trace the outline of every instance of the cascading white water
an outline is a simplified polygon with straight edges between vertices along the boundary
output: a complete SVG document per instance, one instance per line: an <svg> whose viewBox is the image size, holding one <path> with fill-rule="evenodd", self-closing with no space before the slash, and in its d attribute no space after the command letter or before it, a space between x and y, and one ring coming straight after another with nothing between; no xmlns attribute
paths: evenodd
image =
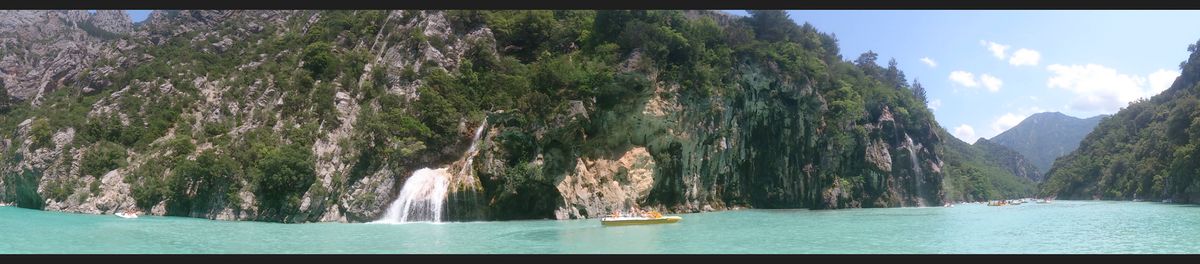
<svg viewBox="0 0 1200 264"><path fill-rule="evenodd" d="M906 148L908 149L910 158L910 163L912 166L913 171L916 177L916 185L918 192L919 196L917 200L918 202L918 206L926 206L925 204L924 196L925 192L924 187L924 176L920 168L920 164L918 164L918 159L916 155L916 147L913 142L910 136L906 133L904 134L907 145Z"/></svg>
<svg viewBox="0 0 1200 264"><path fill-rule="evenodd" d="M373 223L436 222L441 222L445 203L447 199L448 189L453 175L449 172L449 167L435 169L425 168L416 171L408 178L396 200L391 203L384 216ZM470 146L464 156L463 165L459 172L458 176L466 175L472 163L473 158L478 152L477 148L486 124L486 119L476 130Z"/></svg>
<svg viewBox="0 0 1200 264"><path fill-rule="evenodd" d="M383 217L376 222L392 223L415 222L440 222L442 217L442 211L448 189L450 176L445 168L434 169L424 168L413 173L404 184L398 197L390 206Z"/></svg>
<svg viewBox="0 0 1200 264"><path fill-rule="evenodd" d="M478 152L478 144L484 131L484 129L487 124L486 118L476 130L473 136L472 143L465 154L465 163L460 170L458 175L465 175L471 167L473 162L473 158Z"/></svg>

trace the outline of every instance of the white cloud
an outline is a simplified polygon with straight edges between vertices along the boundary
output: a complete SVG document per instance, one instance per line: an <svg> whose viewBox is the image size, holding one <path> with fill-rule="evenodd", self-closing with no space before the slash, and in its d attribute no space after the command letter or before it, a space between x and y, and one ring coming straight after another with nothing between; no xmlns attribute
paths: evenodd
<svg viewBox="0 0 1200 264"><path fill-rule="evenodd" d="M989 41L981 40L980 44L986 47L991 52L993 56L1001 60L1009 59L1008 61L1011 65L1018 66L1026 65L1035 66L1039 64L1041 56L1039 51L1023 48L1018 49L1012 52L1011 57L1009 56L1008 51L1012 46L997 43Z"/></svg>
<svg viewBox="0 0 1200 264"><path fill-rule="evenodd" d="M1046 67L1055 75L1047 80L1047 87L1052 88L1061 88L1077 95L1068 105L1069 109L1097 113L1110 113L1115 112L1136 99L1155 95L1168 87L1178 73L1173 71L1165 70L1160 70L1149 75L1151 79L1136 75L1122 74L1111 68L1097 64L1075 65L1066 65L1054 64Z"/></svg>
<svg viewBox="0 0 1200 264"><path fill-rule="evenodd" d="M930 67L936 67L937 65L936 61L935 61L928 57L924 57L920 59L920 61L926 64Z"/></svg>
<svg viewBox="0 0 1200 264"><path fill-rule="evenodd" d="M981 137L990 138L995 136L1017 125L1029 116L1033 114L1051 111L1037 106L1033 106L1029 107L1022 107L1013 112L1009 112L994 119L991 125L991 132L980 134Z"/></svg>
<svg viewBox="0 0 1200 264"><path fill-rule="evenodd" d="M999 117L991 124L994 133L998 134L1007 130L1018 124L1025 119L1029 115L1018 115L1011 113L1007 113Z"/></svg>
<svg viewBox="0 0 1200 264"><path fill-rule="evenodd" d="M1039 100L1039 98L1035 96L1029 96L1029 99L1035 101Z"/></svg>
<svg viewBox="0 0 1200 264"><path fill-rule="evenodd" d="M1176 78L1180 75L1180 72L1171 70L1162 69L1150 74L1148 78L1149 80L1149 89L1147 97L1153 96L1158 94L1170 87L1173 83Z"/></svg>
<svg viewBox="0 0 1200 264"><path fill-rule="evenodd" d="M954 129L954 136L963 141L969 143L973 142L978 138L976 138L974 129L970 125L962 124Z"/></svg>
<svg viewBox="0 0 1200 264"><path fill-rule="evenodd" d="M981 40L980 43L985 46L986 46L988 50L992 52L993 56L1002 60L1006 58L1006 50L1011 46L988 41Z"/></svg>
<svg viewBox="0 0 1200 264"><path fill-rule="evenodd" d="M986 74L981 74L980 79L984 86L991 92L998 92L1003 84L1003 81L993 76Z"/></svg>
<svg viewBox="0 0 1200 264"><path fill-rule="evenodd" d="M980 74L980 76L977 80L974 73L963 71L952 71L948 78L955 83L964 87L978 87L981 85L991 92L998 92L1003 85L1003 81L995 77L988 74ZM956 88L954 92L958 92Z"/></svg>
<svg viewBox="0 0 1200 264"><path fill-rule="evenodd" d="M1009 61L1010 64L1016 66L1028 65L1035 66L1039 63L1040 59L1040 54L1038 51L1029 49L1022 48L1014 51L1011 58Z"/></svg>
<svg viewBox="0 0 1200 264"><path fill-rule="evenodd" d="M929 102L927 105L930 109L935 110L939 108L942 104L941 100L939 99L934 99L930 101Z"/></svg>
<svg viewBox="0 0 1200 264"><path fill-rule="evenodd" d="M978 85L973 74L969 72L963 71L954 71L950 73L949 78L952 81L966 87L977 87Z"/></svg>

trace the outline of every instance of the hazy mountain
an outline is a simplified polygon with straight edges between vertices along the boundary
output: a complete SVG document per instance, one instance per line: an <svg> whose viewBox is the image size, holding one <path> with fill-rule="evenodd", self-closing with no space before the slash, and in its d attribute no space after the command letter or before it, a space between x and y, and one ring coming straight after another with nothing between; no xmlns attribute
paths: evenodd
<svg viewBox="0 0 1200 264"><path fill-rule="evenodd" d="M1009 148L1019 153L1032 162L1037 170L1037 175L1044 175L1056 159L1076 149L1081 141L1107 115L1102 115L1084 119L1076 118L1057 112L1045 112L1031 115L1015 126L993 137L989 141ZM1034 180L1041 181L1040 177Z"/></svg>

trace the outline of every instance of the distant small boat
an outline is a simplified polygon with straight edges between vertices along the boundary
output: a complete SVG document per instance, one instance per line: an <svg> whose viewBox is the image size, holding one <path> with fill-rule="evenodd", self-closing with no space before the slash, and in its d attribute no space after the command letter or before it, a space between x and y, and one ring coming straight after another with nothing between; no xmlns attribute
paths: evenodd
<svg viewBox="0 0 1200 264"><path fill-rule="evenodd" d="M602 225L607 226L641 225L650 224L663 224L679 222L682 218L678 216L664 216L659 218L637 217L619 217L615 218L611 217L606 217L601 219Z"/></svg>
<svg viewBox="0 0 1200 264"><path fill-rule="evenodd" d="M644 214L624 215L619 213L615 213L607 217L602 218L600 223L604 226L642 225L649 224L663 224L679 222L682 218L678 216L664 216L658 212L652 211Z"/></svg>
<svg viewBox="0 0 1200 264"><path fill-rule="evenodd" d="M950 207L954 207L954 205L950 203L945 203L943 207L949 208Z"/></svg>
<svg viewBox="0 0 1200 264"><path fill-rule="evenodd" d="M1140 199L1134 199L1131 201L1136 202L1141 202L1144 200Z"/></svg>
<svg viewBox="0 0 1200 264"><path fill-rule="evenodd" d="M119 212L115 214L115 215L120 217L129 219L138 218L137 214L133 213Z"/></svg>
<svg viewBox="0 0 1200 264"><path fill-rule="evenodd" d="M1173 200L1171 199L1165 199L1161 202L1166 203L1173 203Z"/></svg>

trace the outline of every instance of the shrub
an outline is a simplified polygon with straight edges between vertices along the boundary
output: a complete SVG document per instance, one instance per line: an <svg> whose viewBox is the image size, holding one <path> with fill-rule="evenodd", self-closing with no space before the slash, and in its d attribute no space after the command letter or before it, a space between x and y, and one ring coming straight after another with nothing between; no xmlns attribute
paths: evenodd
<svg viewBox="0 0 1200 264"><path fill-rule="evenodd" d="M308 45L304 50L304 68L309 71L313 79L329 81L336 75L339 66L339 61L332 53L332 46L327 42L317 42Z"/></svg>
<svg viewBox="0 0 1200 264"><path fill-rule="evenodd" d="M260 198L260 205L266 217L281 217L292 213L299 204L300 197L315 181L314 161L310 150L298 144L290 144L280 147L263 149L255 168L258 174L256 190L256 194Z"/></svg>
<svg viewBox="0 0 1200 264"><path fill-rule="evenodd" d="M147 162L124 179L130 186L130 191L132 197L139 208L147 209L151 208L170 195L170 190L165 179L161 176L165 171L165 165L161 162Z"/></svg>
<svg viewBox="0 0 1200 264"><path fill-rule="evenodd" d="M51 141L53 133L46 118L39 118L32 121L30 128L31 149L37 149L51 145Z"/></svg>
<svg viewBox="0 0 1200 264"><path fill-rule="evenodd" d="M98 178L110 171L126 165L125 159L126 157L126 149L121 145L107 141L101 141L90 150L85 153L81 161L81 171L82 175L90 175Z"/></svg>
<svg viewBox="0 0 1200 264"><path fill-rule="evenodd" d="M202 153L194 160L183 160L177 163L173 170L173 174L169 180L170 198L167 209L169 214L182 215L188 215L192 212L199 211L205 211L212 207L221 205L216 201L226 197L217 195L225 194L236 182L235 178L239 173L238 164L226 155L219 155L210 150ZM152 196L162 189L156 182L150 181L150 187L144 195Z"/></svg>

